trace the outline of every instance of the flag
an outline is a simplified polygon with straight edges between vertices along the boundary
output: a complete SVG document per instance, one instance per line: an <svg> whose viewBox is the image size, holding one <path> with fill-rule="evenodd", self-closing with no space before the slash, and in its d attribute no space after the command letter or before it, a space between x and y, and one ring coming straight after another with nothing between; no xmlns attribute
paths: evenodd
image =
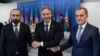
<svg viewBox="0 0 100 56"><path fill-rule="evenodd" d="M59 10L58 8L57 15L57 19L56 20L57 22L61 22L60 16L61 16L60 8Z"/></svg>
<svg viewBox="0 0 100 56"><path fill-rule="evenodd" d="M54 13L54 8L52 6L52 16L53 20L55 20Z"/></svg>
<svg viewBox="0 0 100 56"><path fill-rule="evenodd" d="M21 22L24 23L23 13L23 9L21 7Z"/></svg>
<svg viewBox="0 0 100 56"><path fill-rule="evenodd" d="M64 22L65 20L64 25L64 30L68 30L69 26L69 22L68 13L68 8L65 13L65 15Z"/></svg>
<svg viewBox="0 0 100 56"><path fill-rule="evenodd" d="M31 9L30 21L30 25L32 25L33 21L33 9Z"/></svg>
<svg viewBox="0 0 100 56"><path fill-rule="evenodd" d="M37 24L39 21L37 13L37 7L35 10L35 23Z"/></svg>
<svg viewBox="0 0 100 56"><path fill-rule="evenodd" d="M25 17L25 24L29 24L28 15L28 10L26 8Z"/></svg>

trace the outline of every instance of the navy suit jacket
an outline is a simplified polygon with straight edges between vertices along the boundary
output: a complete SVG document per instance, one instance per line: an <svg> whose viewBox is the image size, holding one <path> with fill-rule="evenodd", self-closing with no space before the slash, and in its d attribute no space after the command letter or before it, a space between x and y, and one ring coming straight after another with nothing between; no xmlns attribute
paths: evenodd
<svg viewBox="0 0 100 56"><path fill-rule="evenodd" d="M1 34L0 43L0 56L17 56L15 55L22 56L28 56L28 54L27 43L31 44L32 40L30 30L28 26L29 25L26 25L22 23L20 24L19 35L17 39L14 33L13 28L13 27L12 23L9 24L5 25L2 30ZM18 53L17 54L17 52L18 52Z"/></svg>
<svg viewBox="0 0 100 56"><path fill-rule="evenodd" d="M85 28L81 37L79 45L76 40L76 35L78 27L78 26L73 27L71 30L70 38L69 38L68 42L67 42L64 44L60 46L61 50L64 50L72 46L73 46L72 52L72 56L100 56L100 38L99 31L97 27L93 26L88 23Z"/></svg>
<svg viewBox="0 0 100 56"><path fill-rule="evenodd" d="M43 41L44 46L43 47L39 47L38 56L62 56L62 53L60 52L53 53L53 52L47 49L48 48L56 46L58 46L60 42L61 38L61 27L60 23L56 22L57 21L52 20L50 25L50 29L47 37L44 29L44 22L42 22L36 25L35 34L34 40L39 41L39 42Z"/></svg>

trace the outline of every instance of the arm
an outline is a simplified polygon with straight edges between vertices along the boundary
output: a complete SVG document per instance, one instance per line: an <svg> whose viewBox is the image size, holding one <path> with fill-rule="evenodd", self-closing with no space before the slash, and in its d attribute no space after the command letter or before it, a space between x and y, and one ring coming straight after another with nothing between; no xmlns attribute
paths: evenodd
<svg viewBox="0 0 100 56"><path fill-rule="evenodd" d="M96 28L93 33L92 35L93 39L92 37L93 43L93 56L100 56L100 37L98 28Z"/></svg>
<svg viewBox="0 0 100 56"><path fill-rule="evenodd" d="M71 34L68 41L68 42L65 43L60 46L60 50L62 51L72 46L73 45L72 40Z"/></svg>
<svg viewBox="0 0 100 56"><path fill-rule="evenodd" d="M32 41L33 43L32 35L30 31L30 29L27 25L26 37L27 35L27 40L30 46L31 46Z"/></svg>
<svg viewBox="0 0 100 56"><path fill-rule="evenodd" d="M1 32L0 41L0 56L4 56L6 53L4 52L6 52L5 48L6 40L6 34L4 28L3 28Z"/></svg>
<svg viewBox="0 0 100 56"><path fill-rule="evenodd" d="M50 50L54 52L61 51L62 51L72 46L72 43L71 36L68 41L69 42L67 42L60 46L51 47Z"/></svg>

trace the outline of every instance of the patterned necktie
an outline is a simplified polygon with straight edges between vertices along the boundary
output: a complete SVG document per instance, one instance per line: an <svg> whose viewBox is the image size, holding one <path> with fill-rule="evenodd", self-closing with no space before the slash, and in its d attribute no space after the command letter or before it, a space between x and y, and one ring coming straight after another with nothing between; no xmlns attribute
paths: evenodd
<svg viewBox="0 0 100 56"><path fill-rule="evenodd" d="M48 34L48 24L45 25L46 30L45 31L47 36Z"/></svg>
<svg viewBox="0 0 100 56"><path fill-rule="evenodd" d="M83 27L79 27L78 33L77 34L77 38L76 38L79 45L79 43L81 38L82 32Z"/></svg>
<svg viewBox="0 0 100 56"><path fill-rule="evenodd" d="M15 26L15 35L17 39L18 37L18 29L16 24Z"/></svg>

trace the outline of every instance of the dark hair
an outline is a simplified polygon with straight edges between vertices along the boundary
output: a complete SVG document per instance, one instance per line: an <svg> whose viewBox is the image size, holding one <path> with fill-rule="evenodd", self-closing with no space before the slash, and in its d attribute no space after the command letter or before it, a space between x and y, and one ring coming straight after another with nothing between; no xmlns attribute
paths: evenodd
<svg viewBox="0 0 100 56"><path fill-rule="evenodd" d="M46 6L43 6L41 9L42 12L44 9L47 9L51 11L50 7Z"/></svg>
<svg viewBox="0 0 100 56"><path fill-rule="evenodd" d="M10 14L11 16L11 12L15 10L19 11L21 16L21 11L19 9L15 8L11 10Z"/></svg>
<svg viewBox="0 0 100 56"><path fill-rule="evenodd" d="M81 7L75 10L82 10L83 9L84 10L86 15L88 15L88 11L85 7Z"/></svg>

